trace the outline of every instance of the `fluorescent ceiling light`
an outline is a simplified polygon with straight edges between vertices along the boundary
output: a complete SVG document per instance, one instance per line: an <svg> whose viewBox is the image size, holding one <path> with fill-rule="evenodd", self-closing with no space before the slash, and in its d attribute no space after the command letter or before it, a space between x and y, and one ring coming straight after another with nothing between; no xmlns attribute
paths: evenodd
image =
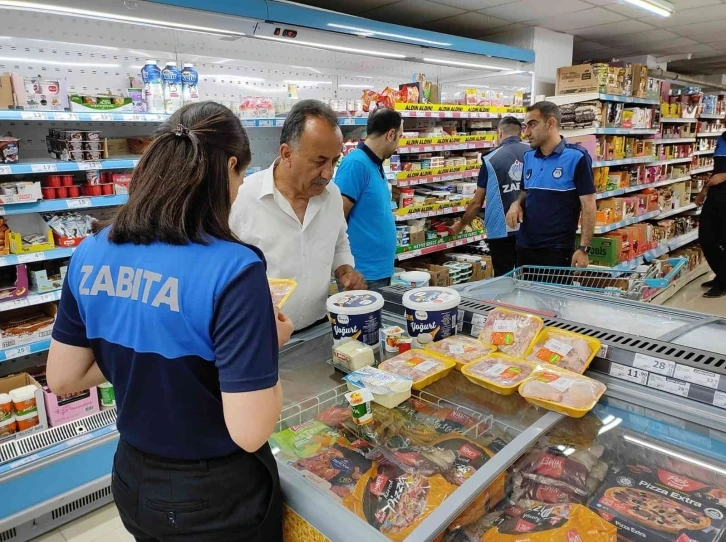
<svg viewBox="0 0 726 542"><path fill-rule="evenodd" d="M673 14L674 8L672 4L656 0L623 0L623 1L643 9L664 17L668 17Z"/></svg>
<svg viewBox="0 0 726 542"><path fill-rule="evenodd" d="M636 444L659 452L692 464L712 471L722 475L726 475L726 470L720 468L716 466L686 455L664 448L646 441L641 440L627 435L623 435L623 438L628 441Z"/></svg>
<svg viewBox="0 0 726 542"><path fill-rule="evenodd" d="M363 84L359 85L351 84L342 84L338 86L340 87L338 88L357 88L364 89L373 88L374 85L370 84Z"/></svg>
<svg viewBox="0 0 726 542"><path fill-rule="evenodd" d="M302 69L314 72L315 73L322 74L323 72L314 68L306 66L290 66L290 67L298 69Z"/></svg>
<svg viewBox="0 0 726 542"><path fill-rule="evenodd" d="M0 61L23 62L45 64L62 66L85 67L102 67L113 68L120 67L120 64L97 63L66 62L43 59L24 58L0 56Z"/></svg>
<svg viewBox="0 0 726 542"><path fill-rule="evenodd" d="M492 70L506 70L506 68L499 66L488 65L476 63L465 62L447 59L433 58L423 58L424 62L432 63L455 66L478 68Z"/></svg>
<svg viewBox="0 0 726 542"><path fill-rule="evenodd" d="M316 81L296 80L284 80L284 83L288 84L307 85L331 85L334 84L330 81Z"/></svg>
<svg viewBox="0 0 726 542"><path fill-rule="evenodd" d="M113 21L184 30L231 36L244 36L244 33L217 28L185 24L159 19L150 19L91 10L31 2L11 0L0 0L0 8L13 9L45 13L59 14L106 21L113 20Z"/></svg>
<svg viewBox="0 0 726 542"><path fill-rule="evenodd" d="M447 46L453 45L451 43L434 41L425 39L417 38L405 35L382 32L368 29L338 24L328 23L328 27L352 31L365 36L378 36L402 39L410 41L432 45Z"/></svg>
<svg viewBox="0 0 726 542"><path fill-rule="evenodd" d="M278 37L257 35L258 38L286 43L291 45L306 46L316 48L320 48L343 52L376 56L380 56L390 58L397 58L402 59L406 58L406 55L373 50L353 48L341 46L325 44L316 42L299 41L295 39L280 38Z"/></svg>

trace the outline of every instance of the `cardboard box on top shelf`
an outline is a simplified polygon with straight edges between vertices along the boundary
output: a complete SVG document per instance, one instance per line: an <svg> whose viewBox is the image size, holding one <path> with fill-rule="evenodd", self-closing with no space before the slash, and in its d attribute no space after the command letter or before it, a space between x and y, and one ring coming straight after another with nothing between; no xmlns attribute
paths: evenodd
<svg viewBox="0 0 726 542"><path fill-rule="evenodd" d="M591 64L584 64L558 68L555 95L561 95L583 93L592 93L599 92L599 83L595 72Z"/></svg>
<svg viewBox="0 0 726 542"><path fill-rule="evenodd" d="M646 64L634 63L630 67L632 75L632 87L633 89L632 94L634 97L645 98L647 97L648 85L648 68Z"/></svg>
<svg viewBox="0 0 726 542"><path fill-rule="evenodd" d="M49 111L63 111L69 108L68 96L65 79L54 79L38 77L25 77L15 73L10 73L14 97L17 106L26 110ZM32 88L32 92L27 90Z"/></svg>
<svg viewBox="0 0 726 542"><path fill-rule="evenodd" d="M59 396L53 393L46 387L42 389L49 426L53 427L76 420L95 413L100 412L100 407L98 395L98 389L94 386L87 390L75 393Z"/></svg>
<svg viewBox="0 0 726 542"><path fill-rule="evenodd" d="M128 142L127 138L105 138L104 142L105 148L105 154L110 157L111 156L115 156L126 155L130 154Z"/></svg>
<svg viewBox="0 0 726 542"><path fill-rule="evenodd" d="M32 385L37 389L34 394L38 415L38 424L24 431L17 432L0 439L0 443L15 439L26 437L36 432L48 429L48 422L43 393L41 385L31 376L25 372L19 374L11 375L0 379L0 393L8 393L12 390Z"/></svg>
<svg viewBox="0 0 726 542"><path fill-rule="evenodd" d="M6 218L6 223L10 229L5 232L5 241L11 253L16 254L23 254L42 251L51 250L55 248L55 246L51 229L39 214L28 214L24 215L15 215ZM30 245L23 242L23 237L34 234L45 236L45 242Z"/></svg>
<svg viewBox="0 0 726 542"><path fill-rule="evenodd" d="M399 266L407 271L425 271L431 275L430 286L450 286L451 282L448 268L443 266L431 263L422 263L418 262L414 263L408 263L404 262L399 264Z"/></svg>
<svg viewBox="0 0 726 542"><path fill-rule="evenodd" d="M3 73L5 74L0 74L0 109L8 109L14 105L11 76L7 73Z"/></svg>

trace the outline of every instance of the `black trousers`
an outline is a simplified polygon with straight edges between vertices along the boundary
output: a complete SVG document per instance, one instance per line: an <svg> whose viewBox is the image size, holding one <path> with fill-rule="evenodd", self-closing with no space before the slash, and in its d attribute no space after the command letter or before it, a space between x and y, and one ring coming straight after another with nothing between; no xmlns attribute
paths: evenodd
<svg viewBox="0 0 726 542"><path fill-rule="evenodd" d="M112 479L113 495L124 526L139 542L213 541L278 542L282 540L282 501L276 464L268 444L253 455L242 451L226 457L200 461L191 461L168 459L144 453L121 440L115 454Z"/></svg>
<svg viewBox="0 0 726 542"><path fill-rule="evenodd" d="M726 189L722 188L714 194L709 194L703 206L699 222L699 241L709 266L716 275L715 279L720 288L726 290Z"/></svg>
<svg viewBox="0 0 726 542"><path fill-rule="evenodd" d="M563 267L571 267L572 259L574 252L574 248L526 248L516 245L516 266L520 267L525 265Z"/></svg>
<svg viewBox="0 0 726 542"><path fill-rule="evenodd" d="M504 238L494 239L487 239L486 243L489 247L492 260L494 276L504 276L515 268L516 256L516 236L512 235Z"/></svg>

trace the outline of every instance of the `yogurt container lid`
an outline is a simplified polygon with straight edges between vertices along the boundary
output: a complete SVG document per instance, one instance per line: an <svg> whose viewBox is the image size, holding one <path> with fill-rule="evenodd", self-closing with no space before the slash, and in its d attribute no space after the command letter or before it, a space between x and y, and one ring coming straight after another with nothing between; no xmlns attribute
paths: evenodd
<svg viewBox="0 0 726 542"><path fill-rule="evenodd" d="M363 290L353 290L355 291L342 292L329 297L326 303L327 310L332 313L354 315L374 312L382 309L384 304L383 296L376 292Z"/></svg>
<svg viewBox="0 0 726 542"><path fill-rule="evenodd" d="M446 310L455 308L460 304L461 298L460 294L454 289L445 287L424 287L411 290L403 295L403 304L405 308L415 310L433 311L440 310Z"/></svg>
<svg viewBox="0 0 726 542"><path fill-rule="evenodd" d="M0 393L0 404L3 404L11 402L12 400L9 394L5 393Z"/></svg>
<svg viewBox="0 0 726 542"><path fill-rule="evenodd" d="M34 385L28 385L23 387L15 389L10 391L9 394L13 401L14 402L20 402L25 401L30 399L34 399L36 388Z"/></svg>
<svg viewBox="0 0 726 542"><path fill-rule="evenodd" d="M0 420L0 427L3 427L7 426L16 422L16 420L15 416L10 416L10 417L4 420Z"/></svg>

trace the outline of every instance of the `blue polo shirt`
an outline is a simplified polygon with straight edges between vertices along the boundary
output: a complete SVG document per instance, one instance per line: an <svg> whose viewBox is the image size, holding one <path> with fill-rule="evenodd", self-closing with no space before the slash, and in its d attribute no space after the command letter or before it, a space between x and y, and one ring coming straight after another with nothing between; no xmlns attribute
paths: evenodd
<svg viewBox="0 0 726 542"><path fill-rule="evenodd" d="M394 262L397 244L395 222L391 207L391 195L382 166L382 160L361 141L358 147L344 158L336 173L334 181L343 196L347 197L354 204L348 216L348 235L357 270L362 274L367 281L372 281L389 278L393 275Z"/></svg>
<svg viewBox="0 0 726 542"><path fill-rule="evenodd" d="M82 242L72 257L64 285L52 336L57 342L80 347L90 347L104 376L113 384L117 403L117 426L122 439L142 451L164 457L193 460L225 456L241 450L232 440L225 425L220 392L246 392L273 387L278 379L278 351L275 319L262 253L246 245L210 239L208 245L192 244L178 246L156 243L150 245L114 244L107 239L108 228Z"/></svg>
<svg viewBox="0 0 726 542"><path fill-rule="evenodd" d="M714 155L714 167L713 174L726 173L726 131L717 140ZM723 183L709 187L708 197L714 199L718 197L721 201L726 200L726 183Z"/></svg>
<svg viewBox="0 0 726 542"><path fill-rule="evenodd" d="M595 194L591 157L585 149L577 145L567 144L563 138L550 155L544 156L539 149L528 151L524 157L524 172L522 189L526 191L526 198L524 208L524 220L518 232L517 243L524 248L573 248L581 209L580 196Z"/></svg>

